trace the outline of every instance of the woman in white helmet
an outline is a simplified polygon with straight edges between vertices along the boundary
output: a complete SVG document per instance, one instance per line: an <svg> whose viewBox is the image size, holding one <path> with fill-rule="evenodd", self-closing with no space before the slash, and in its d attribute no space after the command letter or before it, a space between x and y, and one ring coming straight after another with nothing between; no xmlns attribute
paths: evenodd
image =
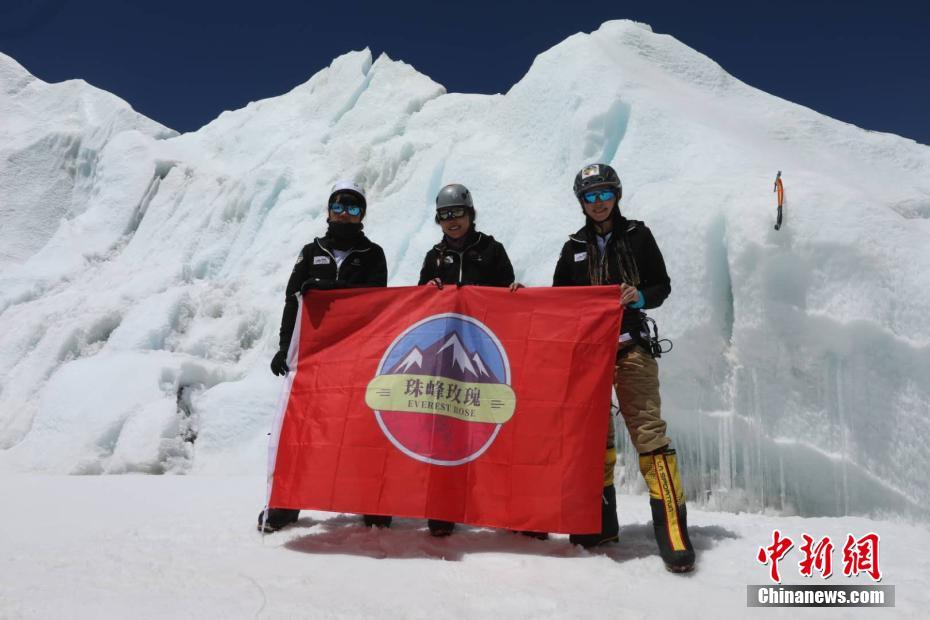
<svg viewBox="0 0 930 620"><path fill-rule="evenodd" d="M325 290L341 288L383 287L387 285L387 270L385 256L381 247L369 240L363 232L363 221L367 207L364 189L353 181L340 181L333 186L328 202L327 230L325 235L304 246L299 255L286 286L285 301L280 330L279 349L271 361L271 372L281 376L288 374L287 354L296 321L298 305L297 297L312 289ZM273 507L259 514L258 528L266 532L274 532L297 521L299 510ZM364 521L367 526L390 527L392 517L385 515L364 515Z"/></svg>

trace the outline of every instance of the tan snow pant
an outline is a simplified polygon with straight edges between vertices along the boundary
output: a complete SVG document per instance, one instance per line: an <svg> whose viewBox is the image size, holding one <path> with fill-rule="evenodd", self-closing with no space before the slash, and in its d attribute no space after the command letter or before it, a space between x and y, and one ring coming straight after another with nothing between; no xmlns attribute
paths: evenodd
<svg viewBox="0 0 930 620"><path fill-rule="evenodd" d="M671 441L666 435L666 424L661 418L661 401L659 391L658 364L645 349L638 344L621 348L617 354L614 372L614 385L622 414L633 444L639 454L644 454L663 449L670 445ZM611 423L605 458L604 486L613 485L613 471L616 460L616 452L613 428Z"/></svg>

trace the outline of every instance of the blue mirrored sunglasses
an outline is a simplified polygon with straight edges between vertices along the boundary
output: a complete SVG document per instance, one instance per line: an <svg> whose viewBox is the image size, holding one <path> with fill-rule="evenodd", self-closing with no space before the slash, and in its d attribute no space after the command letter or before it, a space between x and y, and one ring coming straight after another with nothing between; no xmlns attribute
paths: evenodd
<svg viewBox="0 0 930 620"><path fill-rule="evenodd" d="M355 205L344 205L337 202L330 205L329 209L333 213L337 215L341 214L344 212L348 213L351 216L358 216L361 214L362 210L361 206Z"/></svg>
<svg viewBox="0 0 930 620"><path fill-rule="evenodd" d="M613 199L617 194L612 190L597 190L583 194L584 201L591 204L601 201L607 201Z"/></svg>

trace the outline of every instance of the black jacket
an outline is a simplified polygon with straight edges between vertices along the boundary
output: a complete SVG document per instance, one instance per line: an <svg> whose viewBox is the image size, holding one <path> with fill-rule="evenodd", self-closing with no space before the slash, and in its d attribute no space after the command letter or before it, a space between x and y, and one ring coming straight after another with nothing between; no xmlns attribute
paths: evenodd
<svg viewBox="0 0 930 620"><path fill-rule="evenodd" d="M650 230L643 222L619 217L614 224L614 232L606 247L608 259L607 268L608 277L605 284L617 284L621 283L620 250L621 236L625 238L629 253L635 263L635 281L626 282L641 291L645 301L644 309L660 307L671 292L670 278L667 273L663 257ZM599 252L593 230L586 226L572 235L562 248L553 279L553 286L580 286L591 285L588 264L588 248L592 247L595 252ZM635 335L641 332L642 312L638 309L625 308L621 331Z"/></svg>
<svg viewBox="0 0 930 620"><path fill-rule="evenodd" d="M438 277L446 284L497 286L508 286L514 282L514 271L504 247L491 236L472 230L462 251L457 251L450 248L442 241L431 249L426 256L420 272L419 285L424 284Z"/></svg>
<svg viewBox="0 0 930 620"><path fill-rule="evenodd" d="M329 237L317 238L302 249L287 283L285 295L285 302L280 331L279 347L284 351L288 348L296 321L298 304L297 298L304 282L311 279L336 281L338 288L375 287L383 287L387 285L387 271L385 255L381 247L364 237L351 249L338 269Z"/></svg>

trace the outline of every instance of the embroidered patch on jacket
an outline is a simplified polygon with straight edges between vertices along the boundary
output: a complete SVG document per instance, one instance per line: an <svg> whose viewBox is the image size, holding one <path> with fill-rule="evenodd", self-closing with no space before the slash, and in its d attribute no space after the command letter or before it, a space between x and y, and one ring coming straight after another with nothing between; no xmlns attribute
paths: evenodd
<svg viewBox="0 0 930 620"><path fill-rule="evenodd" d="M320 265L331 264L331 259L327 256L315 256L314 259L314 265Z"/></svg>
<svg viewBox="0 0 930 620"><path fill-rule="evenodd" d="M587 255L587 253L585 252L582 252L574 254L574 262L580 262L586 259Z"/></svg>

